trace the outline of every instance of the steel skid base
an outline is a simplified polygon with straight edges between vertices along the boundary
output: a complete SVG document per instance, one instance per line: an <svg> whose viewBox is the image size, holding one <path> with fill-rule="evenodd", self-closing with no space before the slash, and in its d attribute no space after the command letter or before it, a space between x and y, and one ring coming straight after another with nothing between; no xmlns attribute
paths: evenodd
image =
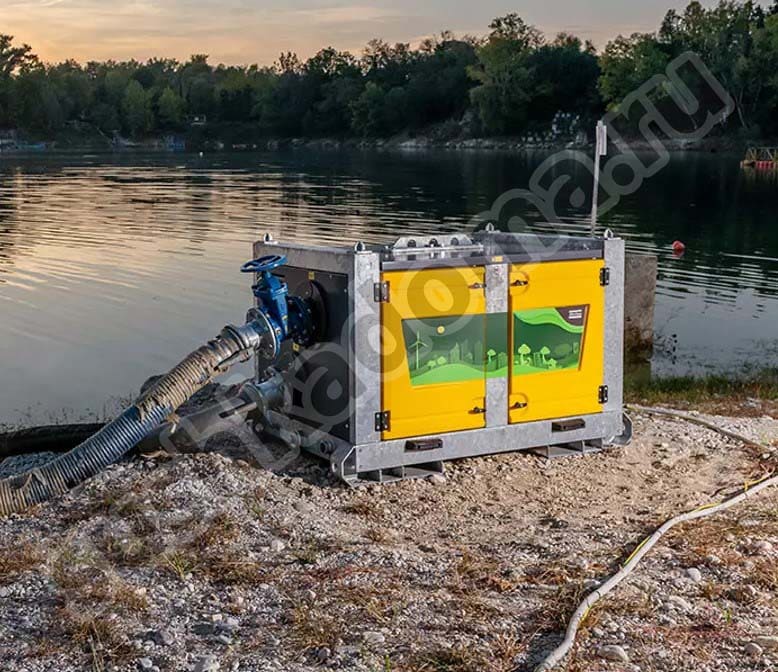
<svg viewBox="0 0 778 672"><path fill-rule="evenodd" d="M351 487L425 477L444 473L444 462L452 460L511 452L529 452L549 459L586 455L599 452L607 447L627 444L631 438L631 420L620 412L599 414L574 419L585 426L568 432L555 430L558 421L546 421L464 431L441 435L354 445L331 435L310 432L310 427L289 418L287 428L308 437L301 448L310 454L328 462L332 473ZM414 450L413 446L426 440L440 441L440 448L422 451Z"/></svg>

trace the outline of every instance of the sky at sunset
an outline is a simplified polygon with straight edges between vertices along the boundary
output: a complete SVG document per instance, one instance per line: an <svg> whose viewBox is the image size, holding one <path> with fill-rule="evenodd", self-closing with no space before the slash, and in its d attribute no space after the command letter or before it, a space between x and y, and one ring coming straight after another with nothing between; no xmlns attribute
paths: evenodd
<svg viewBox="0 0 778 672"><path fill-rule="evenodd" d="M75 57L78 61L133 58L143 60L157 55L185 60L192 53L209 53L211 62L271 64L281 51L294 51L304 58L326 45L358 53L369 39L380 36L388 41L417 43L421 38L448 29L457 33L484 34L492 17L515 11L550 35L564 30L592 40L600 48L615 34L655 30L668 7L682 8L688 3L671 0L543 0L456 2L441 0L385 0L370 3L357 0L220 0L0 0L0 32L14 35L17 41L31 44L38 55L49 62Z"/></svg>

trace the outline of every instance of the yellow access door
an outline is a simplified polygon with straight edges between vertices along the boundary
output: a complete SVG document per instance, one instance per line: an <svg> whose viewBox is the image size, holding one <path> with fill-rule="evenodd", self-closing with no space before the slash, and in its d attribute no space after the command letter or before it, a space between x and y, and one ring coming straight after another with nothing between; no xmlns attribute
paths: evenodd
<svg viewBox="0 0 778 672"><path fill-rule="evenodd" d="M597 413L603 410L597 395L603 380L604 308L605 288L601 283L602 259L513 265L510 274L510 349L509 422L516 423Z"/></svg>
<svg viewBox="0 0 778 672"><path fill-rule="evenodd" d="M388 300L382 304L382 405L388 427L382 431L382 439L402 438L485 427L486 363L491 357L486 346L486 309L483 267L385 272L381 281L388 283Z"/></svg>

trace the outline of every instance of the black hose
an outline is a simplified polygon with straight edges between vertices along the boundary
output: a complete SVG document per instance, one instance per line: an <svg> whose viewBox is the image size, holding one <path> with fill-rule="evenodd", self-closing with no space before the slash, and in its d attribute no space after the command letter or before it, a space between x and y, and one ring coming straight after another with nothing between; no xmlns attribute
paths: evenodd
<svg viewBox="0 0 778 672"><path fill-rule="evenodd" d="M74 448L104 427L106 423L86 423L82 424L48 425L22 429L0 434L0 461L10 457L40 453L61 453L66 452Z"/></svg>
<svg viewBox="0 0 778 672"><path fill-rule="evenodd" d="M235 328L227 327L220 335L189 355L178 365L158 380L116 419L74 449L43 466L0 481L0 517L12 514L66 492L71 488L93 476L121 458L157 427L163 420L212 379L214 375L223 371L247 351L249 345Z"/></svg>

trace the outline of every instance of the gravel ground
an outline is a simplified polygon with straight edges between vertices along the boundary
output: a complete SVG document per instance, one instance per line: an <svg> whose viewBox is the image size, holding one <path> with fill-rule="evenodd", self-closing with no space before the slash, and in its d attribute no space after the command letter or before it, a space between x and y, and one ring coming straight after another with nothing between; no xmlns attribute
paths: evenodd
<svg viewBox="0 0 778 672"><path fill-rule="evenodd" d="M637 417L634 442L627 448L550 462L521 453L449 463L445 477L349 490L332 480L322 464L302 457L278 473L259 468L232 446L228 454L150 455L113 467L63 499L0 522L0 669L26 672L84 670L306 671L310 670L464 672L529 670L560 640L565 620L585 591L615 571L643 536L671 515L724 497L778 464L778 454L745 447L702 428L669 418ZM591 612L566 670L754 671L778 668L778 488L721 515L681 527L663 540L629 579ZM778 442L778 420L758 417L705 417L770 445Z"/></svg>

